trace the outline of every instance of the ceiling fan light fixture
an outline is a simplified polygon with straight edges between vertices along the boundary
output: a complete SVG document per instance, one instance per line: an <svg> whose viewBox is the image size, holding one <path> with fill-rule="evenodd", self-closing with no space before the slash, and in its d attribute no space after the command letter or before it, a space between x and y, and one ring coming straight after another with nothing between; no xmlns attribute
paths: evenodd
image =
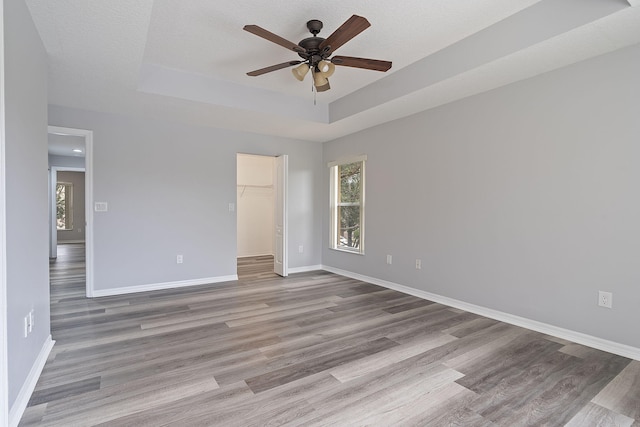
<svg viewBox="0 0 640 427"><path fill-rule="evenodd" d="M310 68L308 64L304 63L292 69L292 73L297 80L302 81L304 80L304 78L309 71Z"/></svg>
<svg viewBox="0 0 640 427"><path fill-rule="evenodd" d="M326 79L326 83L320 86L316 85L315 87L317 92L322 92L326 91L330 89L329 81L327 80Z"/></svg>
<svg viewBox="0 0 640 427"><path fill-rule="evenodd" d="M244 25L243 30L297 53L302 60L294 60L251 71L245 74L254 77L285 68L294 67L291 72L297 80L303 81L307 73L311 70L313 80L313 87L319 93L330 89L328 78L334 74L335 65L386 72L391 68L392 63L388 61L355 57L339 56L332 56L336 50L366 29L371 25L365 17L353 15L326 38L317 36L324 25L316 18L307 22L307 27L313 36L305 38L296 44L282 37L256 25Z"/></svg>
<svg viewBox="0 0 640 427"><path fill-rule="evenodd" d="M332 62L325 60L323 60L318 63L318 68L321 74L326 78L331 77L333 74L335 70L335 66Z"/></svg>
<svg viewBox="0 0 640 427"><path fill-rule="evenodd" d="M321 87L327 84L328 84L328 79L321 72L315 71L313 74L314 84L316 88Z"/></svg>

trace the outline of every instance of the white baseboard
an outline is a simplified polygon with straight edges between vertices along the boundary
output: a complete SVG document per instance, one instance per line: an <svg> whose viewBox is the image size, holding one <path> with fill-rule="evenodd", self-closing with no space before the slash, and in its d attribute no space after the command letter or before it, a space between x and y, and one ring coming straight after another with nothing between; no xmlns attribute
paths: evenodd
<svg viewBox="0 0 640 427"><path fill-rule="evenodd" d="M50 353L55 343L50 334L45 341L42 348L18 394L18 395L9 412L9 426L13 427L18 425L26 408Z"/></svg>
<svg viewBox="0 0 640 427"><path fill-rule="evenodd" d="M603 351L640 361L640 348L633 347L574 331L537 321L488 308L464 302L395 283L328 266L321 266L324 270L347 277L363 281L431 301L504 322L567 340Z"/></svg>
<svg viewBox="0 0 640 427"><path fill-rule="evenodd" d="M57 243L61 245L64 244L72 244L85 243L85 240L83 239L79 240L58 240L58 242Z"/></svg>
<svg viewBox="0 0 640 427"><path fill-rule="evenodd" d="M314 271L323 270L323 266L321 265L312 265L310 266L306 266L291 268L288 269L288 273L291 274L307 272Z"/></svg>
<svg viewBox="0 0 640 427"><path fill-rule="evenodd" d="M158 283L154 284L138 285L100 290L94 290L92 296L93 297L100 297L152 291L170 289L191 286L197 286L238 280L237 274L235 275L231 275L180 281Z"/></svg>

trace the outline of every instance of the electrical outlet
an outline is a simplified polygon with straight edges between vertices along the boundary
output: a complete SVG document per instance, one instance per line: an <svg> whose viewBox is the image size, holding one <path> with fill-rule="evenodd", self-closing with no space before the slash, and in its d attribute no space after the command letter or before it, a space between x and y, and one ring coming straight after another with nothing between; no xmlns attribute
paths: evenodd
<svg viewBox="0 0 640 427"><path fill-rule="evenodd" d="M420 259L416 259L415 266L416 269L420 270L421 268L421 261Z"/></svg>
<svg viewBox="0 0 640 427"><path fill-rule="evenodd" d="M29 332L28 327L28 316L25 316L24 321L24 337L27 338Z"/></svg>
<svg viewBox="0 0 640 427"><path fill-rule="evenodd" d="M392 255L387 255L386 262L387 264L391 265L392 263Z"/></svg>
<svg viewBox="0 0 640 427"><path fill-rule="evenodd" d="M235 204L233 203L229 203L228 205L228 209L230 213L234 212L235 210Z"/></svg>
<svg viewBox="0 0 640 427"><path fill-rule="evenodd" d="M303 245L299 245L298 250L299 253L302 254L304 250Z"/></svg>
<svg viewBox="0 0 640 427"><path fill-rule="evenodd" d="M612 294L611 292L599 291L598 296L598 305L602 307L608 308L612 308Z"/></svg>
<svg viewBox="0 0 640 427"><path fill-rule="evenodd" d="M176 263L178 264L182 264L183 262L183 255L179 254L176 257Z"/></svg>

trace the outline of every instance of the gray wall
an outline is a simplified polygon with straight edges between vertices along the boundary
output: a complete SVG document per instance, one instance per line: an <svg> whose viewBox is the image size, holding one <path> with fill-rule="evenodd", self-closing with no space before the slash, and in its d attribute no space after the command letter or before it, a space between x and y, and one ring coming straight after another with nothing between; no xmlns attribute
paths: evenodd
<svg viewBox="0 0 640 427"><path fill-rule="evenodd" d="M57 171L57 182L72 183L72 230L57 230L57 239L58 243L62 243L72 241L85 241L85 172Z"/></svg>
<svg viewBox="0 0 640 427"><path fill-rule="evenodd" d="M49 121L50 125L94 130L94 202L108 202L108 212L94 212L95 290L236 275L236 214L228 212L229 203L236 203L236 156L237 152L267 155L289 154L289 246L296 249L300 243L307 249L302 255L292 249L289 254L289 267L298 267L320 264L321 219L320 208L322 145L262 135L183 125L131 117L49 106ZM184 255L184 264L176 264L176 254Z"/></svg>
<svg viewBox="0 0 640 427"><path fill-rule="evenodd" d="M388 281L640 348L640 335L632 325L640 325L640 202L638 186L640 179L640 44L613 53L348 136L324 145L324 163L349 155L367 154L366 176L366 256L329 251L327 232L323 233L323 264ZM597 290L613 291L613 309L609 310L596 306ZM328 170L324 164L323 230L328 230ZM385 254L393 254L393 265L386 265ZM415 270L415 258L422 259L422 270Z"/></svg>
<svg viewBox="0 0 640 427"><path fill-rule="evenodd" d="M6 155L5 159L6 175L6 227L8 364L9 406L13 404L50 332L49 316L48 251L48 201L47 152L47 57L24 1L11 0L4 2L5 67L4 76ZM35 311L35 328L28 338L23 337L23 319L33 307Z"/></svg>

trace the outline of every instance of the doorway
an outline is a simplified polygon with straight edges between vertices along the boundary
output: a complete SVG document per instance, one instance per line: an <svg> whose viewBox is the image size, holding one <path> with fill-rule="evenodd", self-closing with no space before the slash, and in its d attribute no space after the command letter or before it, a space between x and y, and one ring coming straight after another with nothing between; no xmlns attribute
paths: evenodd
<svg viewBox="0 0 640 427"><path fill-rule="evenodd" d="M52 184L51 189L53 193L52 212L56 215L50 219L53 223L51 234L50 260L57 258L57 245L75 243L85 243L86 232L85 227L86 197L85 184L85 167L78 167L50 166L50 177ZM84 157L81 161L84 165ZM52 157L50 155L50 165Z"/></svg>
<svg viewBox="0 0 640 427"><path fill-rule="evenodd" d="M72 201L74 192L76 197L84 199L84 212L76 215L75 221L69 220L73 225L61 233L61 238L76 245L83 241L85 286L85 294L88 298L93 296L93 154L93 132L89 130L49 126L49 196L50 230L49 234L50 250L50 260L58 257L58 244L59 224L60 220L57 215L60 202L60 191L69 191L71 196L67 201ZM78 195L79 183L73 184L71 175L68 175L61 180L71 185L63 189L58 186L58 176L68 172L84 172L83 188ZM68 215L73 215L71 209Z"/></svg>
<svg viewBox="0 0 640 427"><path fill-rule="evenodd" d="M287 155L276 157L237 153L237 196L236 200L237 210L237 270L239 278L256 278L272 276L274 273L283 276L287 276L286 235L286 201Z"/></svg>

